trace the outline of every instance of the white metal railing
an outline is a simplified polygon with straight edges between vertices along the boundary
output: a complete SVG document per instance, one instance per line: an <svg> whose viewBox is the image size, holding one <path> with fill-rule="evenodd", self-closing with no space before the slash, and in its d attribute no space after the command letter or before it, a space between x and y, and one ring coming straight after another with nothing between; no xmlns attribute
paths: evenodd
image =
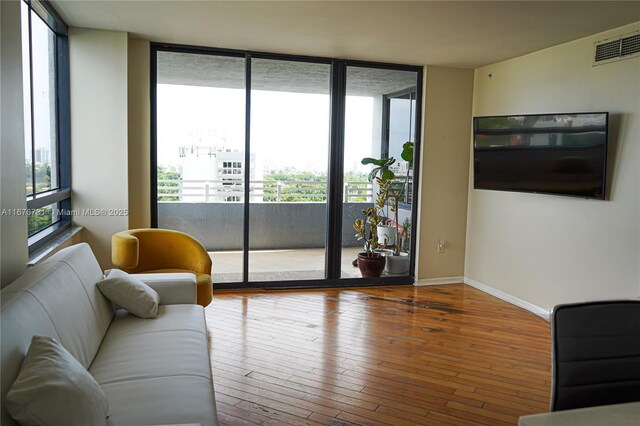
<svg viewBox="0 0 640 426"><path fill-rule="evenodd" d="M165 202L241 202L244 196L244 188L241 181L203 180L158 180L157 189L158 201ZM263 181L250 181L250 196L252 201L257 202L322 202L327 200L327 182L297 181ZM369 182L345 182L343 192L343 202L373 202L373 185Z"/></svg>

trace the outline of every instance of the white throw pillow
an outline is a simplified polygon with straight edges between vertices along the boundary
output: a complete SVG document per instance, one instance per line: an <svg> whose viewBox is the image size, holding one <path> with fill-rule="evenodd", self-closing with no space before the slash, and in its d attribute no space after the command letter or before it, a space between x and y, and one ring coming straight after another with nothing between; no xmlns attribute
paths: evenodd
<svg viewBox="0 0 640 426"><path fill-rule="evenodd" d="M56 426L61 425L106 425L109 410L106 395L100 386L86 369L57 341L48 337L34 336L17 377L5 397L6 408L11 416L22 425Z"/></svg>
<svg viewBox="0 0 640 426"><path fill-rule="evenodd" d="M132 314L142 318L153 318L157 317L160 298L157 292L140 280L125 272L117 269L113 269L108 272L107 277L97 283L97 285L102 294L114 303L126 309Z"/></svg>

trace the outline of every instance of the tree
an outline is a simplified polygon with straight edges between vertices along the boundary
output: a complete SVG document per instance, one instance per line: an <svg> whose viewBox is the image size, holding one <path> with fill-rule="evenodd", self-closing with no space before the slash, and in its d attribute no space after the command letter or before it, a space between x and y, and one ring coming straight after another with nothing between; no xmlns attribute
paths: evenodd
<svg viewBox="0 0 640 426"><path fill-rule="evenodd" d="M289 167L281 169L274 170L264 176L263 195L264 202L273 202L277 201L278 189L277 183L280 182L285 185L281 188L281 194L280 201L285 202L325 202L327 195L327 172L299 171ZM344 176L344 182L358 182L367 183L366 174L357 172L347 172ZM366 201L364 194L362 200L350 198L350 201Z"/></svg>
<svg viewBox="0 0 640 426"><path fill-rule="evenodd" d="M49 163L43 163L37 162L35 165L35 170L32 170L32 162L28 160L25 164L25 180L27 184L26 189L27 195L32 195L34 182L32 182L32 172L35 171L35 177L36 193L47 191L51 189L51 167Z"/></svg>
<svg viewBox="0 0 640 426"><path fill-rule="evenodd" d="M42 208L33 210L28 213L30 213L27 218L28 230L28 235L30 236L52 224L52 215L53 211L51 206L47 206Z"/></svg>
<svg viewBox="0 0 640 426"><path fill-rule="evenodd" d="M180 201L179 190L182 179L181 173L174 167L157 166L158 195L158 201Z"/></svg>

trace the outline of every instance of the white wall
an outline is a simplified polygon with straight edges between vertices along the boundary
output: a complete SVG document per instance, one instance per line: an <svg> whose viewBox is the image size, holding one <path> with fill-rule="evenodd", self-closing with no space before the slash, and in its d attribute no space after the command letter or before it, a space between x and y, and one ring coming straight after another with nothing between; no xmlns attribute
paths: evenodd
<svg viewBox="0 0 640 426"><path fill-rule="evenodd" d="M477 69L475 75L473 116L528 113L598 111L610 111L610 177L607 202L555 196L474 190L470 181L469 193L465 273L467 277L495 288L546 309L560 303L597 299L637 297L640 293L640 57L592 67L593 43L598 40L640 29L640 22L631 25L554 47L525 56Z"/></svg>
<svg viewBox="0 0 640 426"><path fill-rule="evenodd" d="M127 159L128 145L127 106L128 102L127 81L127 56L128 41L126 33L107 31L71 28L69 32L71 97L72 182L72 197L73 209L104 209L106 213L101 212L96 216L81 214L74 216L74 224L85 227L84 238L91 246L102 268L111 268L110 243L111 235L128 227L128 216L120 215L119 209L128 209L128 169ZM110 210L115 210L115 214L110 214Z"/></svg>
<svg viewBox="0 0 640 426"><path fill-rule="evenodd" d="M24 170L25 159L23 119L22 69L20 1L8 0L0 2L1 26L1 77L0 81L1 103L1 138L0 165L1 171L0 210L26 209ZM27 237L27 223L26 216L14 215L6 211L0 217L0 281L3 288L24 272L28 260Z"/></svg>

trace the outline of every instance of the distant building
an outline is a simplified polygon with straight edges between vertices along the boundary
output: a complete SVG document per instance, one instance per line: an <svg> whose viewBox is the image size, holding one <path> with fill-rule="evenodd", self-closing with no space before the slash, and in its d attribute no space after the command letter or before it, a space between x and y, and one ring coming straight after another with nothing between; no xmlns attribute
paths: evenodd
<svg viewBox="0 0 640 426"><path fill-rule="evenodd" d="M401 159L395 162L390 168L396 175L397 177L402 178L406 175L409 168L409 164L408 162Z"/></svg>
<svg viewBox="0 0 640 426"><path fill-rule="evenodd" d="M51 164L50 153L49 149L45 148L36 148L35 151L35 163L47 164Z"/></svg>
<svg viewBox="0 0 640 426"><path fill-rule="evenodd" d="M197 146L184 146L179 148L179 155L181 159L182 183L182 202L244 202L244 172L245 155L244 151L227 149L223 147L205 146ZM255 154L251 154L250 182L263 180L262 170L256 171ZM256 189L251 192L250 202L263 202L263 189Z"/></svg>

